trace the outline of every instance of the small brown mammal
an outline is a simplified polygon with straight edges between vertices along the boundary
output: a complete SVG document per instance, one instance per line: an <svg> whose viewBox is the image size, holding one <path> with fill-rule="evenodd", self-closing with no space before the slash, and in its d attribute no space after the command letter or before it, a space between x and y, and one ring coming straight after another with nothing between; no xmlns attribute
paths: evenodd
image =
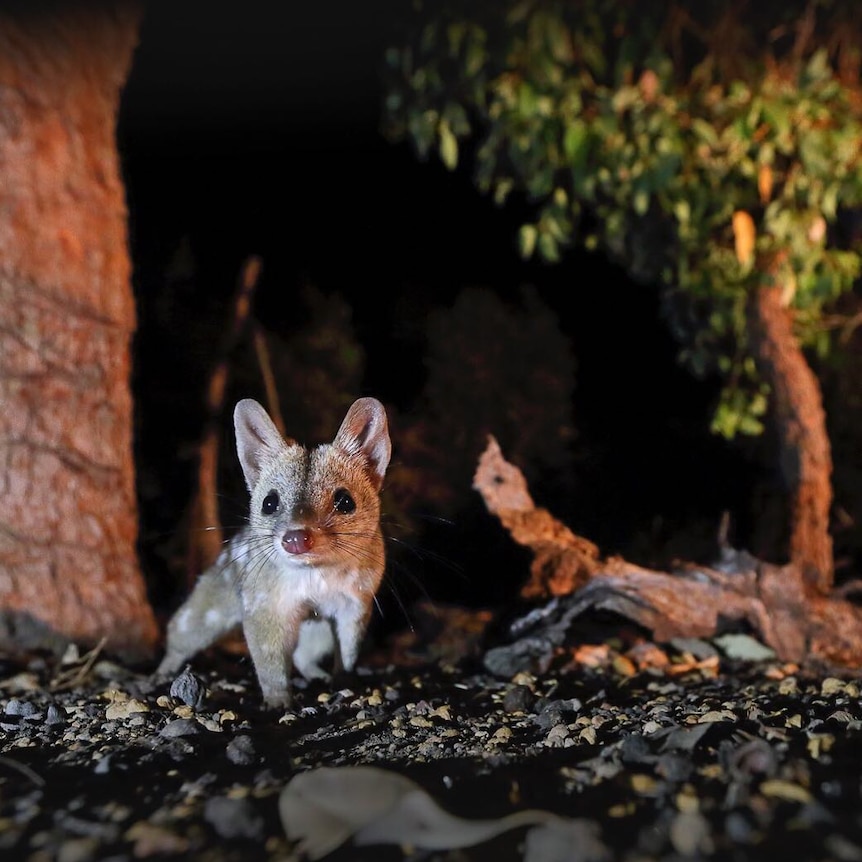
<svg viewBox="0 0 862 862"><path fill-rule="evenodd" d="M241 623L266 706L277 709L290 705L290 677L294 667L307 679L330 677L319 662L331 654L334 669L353 669L385 568L385 547L380 525L380 491L392 452L385 409L378 400L366 397L353 402L332 442L311 448L283 438L262 406L252 399L239 400L234 411L237 451L250 496L249 524L230 540L216 562L199 577L193 591L169 621L165 655L157 671L158 675L174 674L189 659Z"/></svg>

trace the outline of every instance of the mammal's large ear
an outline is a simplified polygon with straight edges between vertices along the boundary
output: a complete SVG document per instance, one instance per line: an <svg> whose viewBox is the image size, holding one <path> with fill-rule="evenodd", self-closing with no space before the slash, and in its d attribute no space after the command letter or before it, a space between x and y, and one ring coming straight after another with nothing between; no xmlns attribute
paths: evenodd
<svg viewBox="0 0 862 862"><path fill-rule="evenodd" d="M258 402L252 399L243 399L238 402L234 411L234 422L237 452L249 492L257 485L263 465L274 456L285 449L287 441L285 441L265 410Z"/></svg>
<svg viewBox="0 0 862 862"><path fill-rule="evenodd" d="M391 456L391 443L388 430L388 422L384 407L377 399L366 397L355 401L349 409L333 441L333 445L351 455L359 455L365 459L368 476L379 491Z"/></svg>

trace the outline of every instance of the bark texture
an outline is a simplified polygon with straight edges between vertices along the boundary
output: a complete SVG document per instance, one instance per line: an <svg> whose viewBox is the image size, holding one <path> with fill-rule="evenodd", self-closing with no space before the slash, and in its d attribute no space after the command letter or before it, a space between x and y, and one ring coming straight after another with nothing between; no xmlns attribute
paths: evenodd
<svg viewBox="0 0 862 862"><path fill-rule="evenodd" d="M790 541L789 558L802 572L807 589L822 595L829 594L833 584L833 552L829 521L832 498L832 457L819 383L807 361L793 332L792 312L782 301L782 289L776 286L758 289L751 304L753 345L760 368L771 387L780 448L779 455L783 479L789 495Z"/></svg>
<svg viewBox="0 0 862 862"><path fill-rule="evenodd" d="M29 642L45 633L87 644L103 641L110 650L135 659L150 655L158 634L137 561L137 510L133 456L133 408L130 391L130 343L135 325L127 236L127 214L115 138L118 103L137 41L141 10L126 4L56 3L0 12L0 399L0 638Z"/></svg>

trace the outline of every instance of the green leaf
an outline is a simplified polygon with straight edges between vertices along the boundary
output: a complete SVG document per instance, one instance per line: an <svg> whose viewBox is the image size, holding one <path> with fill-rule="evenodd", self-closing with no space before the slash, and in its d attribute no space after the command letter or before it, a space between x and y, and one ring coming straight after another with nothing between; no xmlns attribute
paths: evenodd
<svg viewBox="0 0 862 862"><path fill-rule="evenodd" d="M821 229L846 208L862 206L862 174L859 170L862 122L853 92L833 71L834 56L824 51L806 55L802 72L779 76L769 68L766 39L737 65L735 76L720 75L710 47L697 69L674 65L667 53L667 4L632 4L594 0L574 5L551 0L514 0L502 6L418 3L411 6L418 17L401 47L386 54L391 97L383 103L392 137L408 136L420 154L436 151L450 170L473 156L475 185L498 203L528 208L516 242L523 257L555 262L575 240L616 260L630 275L661 287L669 321L689 371L722 375L728 384L713 417L714 432L727 436L760 433L766 404L750 349L746 299L765 274L757 270L761 259L785 260L782 284L795 277L795 325L804 347L826 351L836 339L825 337L824 310L859 279L860 255L849 247L839 251L831 231ZM737 259L731 220L736 210L750 211L757 224L757 253L745 269ZM762 38L775 26L770 9L745 23ZM713 20L712 3L686 6L698 26Z"/></svg>
<svg viewBox="0 0 862 862"><path fill-rule="evenodd" d="M581 165L587 153L589 138L589 131L586 123L580 119L576 119L566 125L563 136L563 150L566 157L573 166Z"/></svg>
<svg viewBox="0 0 862 862"><path fill-rule="evenodd" d="M682 225L688 224L691 216L691 209L689 201L684 198L682 198L675 201L673 205L673 212L678 222Z"/></svg>
<svg viewBox="0 0 862 862"><path fill-rule="evenodd" d="M755 416L763 416L766 412L768 404L766 393L762 392L757 392L752 398L749 408L752 415Z"/></svg>
<svg viewBox="0 0 862 862"><path fill-rule="evenodd" d="M740 416L738 421L737 432L751 436L757 436L761 434L764 427L762 421L747 413Z"/></svg>
<svg viewBox="0 0 862 862"><path fill-rule="evenodd" d="M722 403L717 407L711 423L710 429L712 433L718 434L728 440L734 438L736 431L736 417L726 404Z"/></svg>
<svg viewBox="0 0 862 862"><path fill-rule="evenodd" d="M825 80L831 78L831 70L828 59L828 52L826 48L821 48L813 53L805 68L805 73L803 81L803 85Z"/></svg>
<svg viewBox="0 0 862 862"><path fill-rule="evenodd" d="M541 232L538 238L538 249L541 256L546 262L555 263L561 259L558 242L550 232Z"/></svg>
<svg viewBox="0 0 862 862"><path fill-rule="evenodd" d="M536 245L538 234L538 230L536 226L532 224L525 224L520 227L518 235L519 252L524 259L529 259L533 255Z"/></svg>
<svg viewBox="0 0 862 862"><path fill-rule="evenodd" d="M704 142L713 147L719 143L719 136L715 126L711 123L699 117L695 117L691 122L692 131Z"/></svg>
<svg viewBox="0 0 862 862"><path fill-rule="evenodd" d="M464 70L467 77L472 78L477 75L487 62L488 54L482 38L478 34L469 40L465 54L464 63Z"/></svg>
<svg viewBox="0 0 862 862"><path fill-rule="evenodd" d="M825 189L821 201L821 208L823 215L827 221L834 221L837 214L839 191L839 187L837 183L830 183Z"/></svg>
<svg viewBox="0 0 862 862"><path fill-rule="evenodd" d="M427 157L433 141L434 129L437 122L437 113L430 110L419 111L413 110L408 113L408 130L420 159L424 159Z"/></svg>
<svg viewBox="0 0 862 862"><path fill-rule="evenodd" d="M451 129L448 122L442 119L438 126L439 144L439 151L441 159L446 167L450 170L454 170L458 162L458 144L457 139Z"/></svg>
<svg viewBox="0 0 862 862"><path fill-rule="evenodd" d="M453 21L447 28L447 37L450 56L456 56L459 52L465 36L466 28L464 21Z"/></svg>
<svg viewBox="0 0 862 862"><path fill-rule="evenodd" d="M562 64L567 65L573 61L572 41L569 29L560 21L555 21L553 26L549 27L547 33L551 54L556 61Z"/></svg>
<svg viewBox="0 0 862 862"><path fill-rule="evenodd" d="M496 205L501 206L504 204L514 185L514 181L510 178L502 178L496 182L494 189L493 200Z"/></svg>
<svg viewBox="0 0 862 862"><path fill-rule="evenodd" d="M450 101L445 106L443 112L443 117L456 137L469 135L470 130L470 126L466 111L460 103Z"/></svg>
<svg viewBox="0 0 862 862"><path fill-rule="evenodd" d="M532 86L526 81L521 81L517 88L517 108L522 117L531 117L536 111L537 97L536 92Z"/></svg>

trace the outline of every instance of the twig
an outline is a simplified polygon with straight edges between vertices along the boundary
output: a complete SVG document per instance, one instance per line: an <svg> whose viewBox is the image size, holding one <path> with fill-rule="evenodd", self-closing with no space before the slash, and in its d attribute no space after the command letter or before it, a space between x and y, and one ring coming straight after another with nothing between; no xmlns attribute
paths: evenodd
<svg viewBox="0 0 862 862"><path fill-rule="evenodd" d="M188 549L186 558L188 586L192 585L198 574L216 559L223 545L223 535L218 506L217 483L218 452L220 441L220 417L222 413L229 369L229 358L249 319L253 295L259 279L263 261L258 256L250 256L243 265L234 299L231 320L219 347L218 358L207 388L205 425L199 452L197 489L192 505L188 537Z"/></svg>
<svg viewBox="0 0 862 862"><path fill-rule="evenodd" d="M30 767L9 757L0 755L0 764L8 766L18 771L27 777L37 786L42 787L46 785L46 781Z"/></svg>
<svg viewBox="0 0 862 862"><path fill-rule="evenodd" d="M810 43L815 30L816 20L816 0L809 0L804 12L797 20L796 35L791 53L794 64L798 67Z"/></svg>
<svg viewBox="0 0 862 862"><path fill-rule="evenodd" d="M61 671L49 684L49 690L58 691L74 689L82 684L94 665L106 644L107 638L103 637L96 646L83 656L79 664L65 671Z"/></svg>
<svg viewBox="0 0 862 862"><path fill-rule="evenodd" d="M259 324L255 323L253 330L253 337L255 350L263 381L266 394L268 412L282 436L285 436L285 428L280 408L280 402L265 334Z"/></svg>

